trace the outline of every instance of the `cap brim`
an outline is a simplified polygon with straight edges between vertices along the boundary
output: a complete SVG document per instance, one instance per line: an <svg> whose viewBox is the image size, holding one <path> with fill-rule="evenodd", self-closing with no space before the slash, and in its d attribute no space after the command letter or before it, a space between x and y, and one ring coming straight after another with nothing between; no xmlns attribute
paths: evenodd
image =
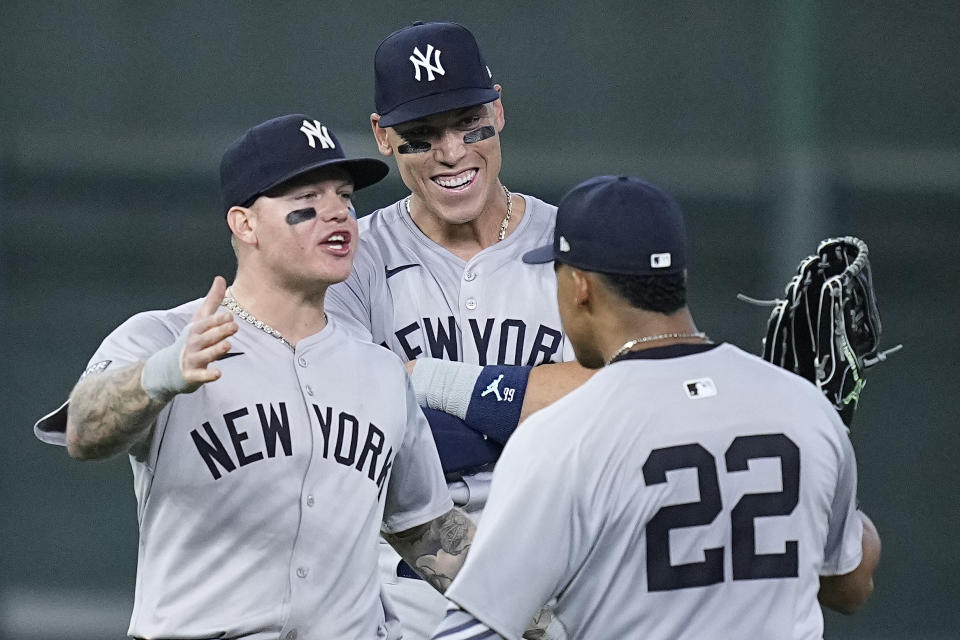
<svg viewBox="0 0 960 640"><path fill-rule="evenodd" d="M523 262L529 264L538 264L550 262L555 260L554 248L552 244L539 247L523 254L522 259Z"/></svg>
<svg viewBox="0 0 960 640"><path fill-rule="evenodd" d="M248 206L263 194L268 192L280 185L301 175L320 168L329 167L336 167L341 168L351 176L355 190L359 190L372 185L383 179L389 173L389 166L380 160L369 158L347 159L340 159L334 158L307 165L281 177L261 189L241 206Z"/></svg>
<svg viewBox="0 0 960 640"><path fill-rule="evenodd" d="M330 162L320 166L341 166L352 176L354 183L354 189L357 190L370 186L380 181L385 178L389 171L389 166L385 163L376 159L361 158L357 159L350 159Z"/></svg>
<svg viewBox="0 0 960 640"><path fill-rule="evenodd" d="M425 96L402 104L385 114L380 113L379 127L389 127L447 111L474 106L491 102L500 98L499 92L492 88L463 88Z"/></svg>

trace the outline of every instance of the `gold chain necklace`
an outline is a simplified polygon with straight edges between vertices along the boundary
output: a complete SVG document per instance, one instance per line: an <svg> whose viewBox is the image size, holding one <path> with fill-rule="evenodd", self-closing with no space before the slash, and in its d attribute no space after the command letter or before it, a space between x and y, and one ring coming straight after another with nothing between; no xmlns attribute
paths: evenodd
<svg viewBox="0 0 960 640"><path fill-rule="evenodd" d="M230 289L226 289L225 296L220 304L228 310L234 313L247 322L275 338L295 352L295 348L290 342L284 338L280 332L269 325L259 320L252 314L245 310L234 297ZM324 314L324 319L326 322L326 314Z"/></svg>
<svg viewBox="0 0 960 640"><path fill-rule="evenodd" d="M507 228L509 224L512 214L512 196L508 189L505 186L501 185L502 188L507 200L507 212L500 225L498 236L498 241L503 241L505 237Z"/></svg>
<svg viewBox="0 0 960 640"><path fill-rule="evenodd" d="M504 240L506 233L512 214L512 194L505 186L501 185L503 191L507 200L507 212L504 218L501 222L498 234L498 242ZM404 204L407 214L411 216L410 203L411 196L407 196L404 200Z"/></svg>
<svg viewBox="0 0 960 640"><path fill-rule="evenodd" d="M636 345L653 341L667 339L696 338L696 339L709 340L705 333L700 331L689 333L667 333L641 337L630 340L625 343L607 360L606 365L610 364L617 358Z"/></svg>

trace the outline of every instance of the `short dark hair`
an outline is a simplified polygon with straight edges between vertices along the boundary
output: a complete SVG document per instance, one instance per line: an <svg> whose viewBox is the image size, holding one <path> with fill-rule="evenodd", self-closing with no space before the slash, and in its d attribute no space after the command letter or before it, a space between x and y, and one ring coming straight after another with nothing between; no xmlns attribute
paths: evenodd
<svg viewBox="0 0 960 640"><path fill-rule="evenodd" d="M670 314L686 306L686 279L684 273L656 275L628 275L598 272L615 292L635 307L646 310L666 314Z"/></svg>

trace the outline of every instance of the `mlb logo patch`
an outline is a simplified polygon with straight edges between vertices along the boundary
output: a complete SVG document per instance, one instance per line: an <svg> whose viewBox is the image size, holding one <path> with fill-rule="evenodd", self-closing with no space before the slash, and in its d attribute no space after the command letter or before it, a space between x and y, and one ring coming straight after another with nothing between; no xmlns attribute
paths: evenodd
<svg viewBox="0 0 960 640"><path fill-rule="evenodd" d="M650 267L656 269L671 267L671 254L668 252L664 253L650 254Z"/></svg>
<svg viewBox="0 0 960 640"><path fill-rule="evenodd" d="M690 399L696 399L717 396L717 389L711 378L703 378L701 379L691 380L683 383L684 388L686 393Z"/></svg>

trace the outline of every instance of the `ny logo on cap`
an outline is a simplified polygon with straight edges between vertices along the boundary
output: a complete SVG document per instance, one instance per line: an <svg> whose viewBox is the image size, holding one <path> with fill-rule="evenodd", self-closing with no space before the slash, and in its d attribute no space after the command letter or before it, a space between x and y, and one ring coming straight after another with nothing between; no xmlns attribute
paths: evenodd
<svg viewBox="0 0 960 640"><path fill-rule="evenodd" d="M671 266L671 255L669 252L663 253L651 254L650 259L650 267L656 269L663 268L667 268Z"/></svg>
<svg viewBox="0 0 960 640"><path fill-rule="evenodd" d="M417 47L414 48L413 53L408 59L413 63L415 72L415 80L421 81L421 67L427 72L427 82L435 80L434 72L440 75L445 75L445 71L441 65L439 59L441 51L428 44L425 56ZM433 55L433 63L431 64L430 59L432 53Z"/></svg>
<svg viewBox="0 0 960 640"><path fill-rule="evenodd" d="M331 136L328 132L327 128L315 119L312 123L304 119L300 131L306 135L310 148L316 148L316 141L320 142L322 149L332 149L336 147Z"/></svg>

